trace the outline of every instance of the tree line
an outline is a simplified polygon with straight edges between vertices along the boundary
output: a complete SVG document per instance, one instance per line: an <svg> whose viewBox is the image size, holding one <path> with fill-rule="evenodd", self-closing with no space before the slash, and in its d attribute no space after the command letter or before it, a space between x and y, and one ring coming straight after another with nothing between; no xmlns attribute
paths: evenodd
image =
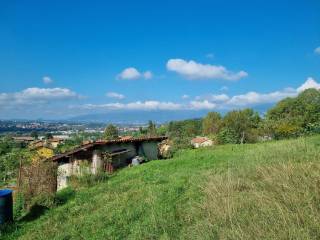
<svg viewBox="0 0 320 240"><path fill-rule="evenodd" d="M172 121L168 123L157 127L152 121L149 121L148 127L140 130L138 134L146 136L159 135L167 135L172 141L177 148L184 148L190 145L191 138L198 136L206 136L212 139L217 144L234 144L253 143L266 140L275 139L275 140L301 136L309 134L313 134L320 133L320 91L315 89L307 89L296 97L291 98L287 98L279 102L262 115L250 108L238 110L233 110L223 115L218 112L209 112L203 119L192 119L180 121Z"/></svg>
<svg viewBox="0 0 320 240"><path fill-rule="evenodd" d="M187 120L185 121L171 122L167 125L167 134L177 142L185 141L189 138L199 135L204 135L213 139L216 143L223 144L231 143L235 144L248 143L252 143L269 139L281 139L300 136L310 134L320 133L320 91L315 89L308 89L301 93L297 97L291 98L287 98L279 102L262 116L257 112L252 109L233 110L227 113L223 116L217 112L209 112L203 119Z"/></svg>

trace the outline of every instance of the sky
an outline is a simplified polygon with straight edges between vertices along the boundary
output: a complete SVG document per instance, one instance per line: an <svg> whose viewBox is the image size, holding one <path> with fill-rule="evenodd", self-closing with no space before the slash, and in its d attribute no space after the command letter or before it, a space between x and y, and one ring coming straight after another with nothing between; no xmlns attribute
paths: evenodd
<svg viewBox="0 0 320 240"><path fill-rule="evenodd" d="M0 119L22 118L27 119L66 119L83 114L142 111L162 111L173 112L224 111L249 107L257 109L261 106L274 104L285 97L293 97L306 88L320 88L320 0L250 0L238 1L234 0L160 1L60 1L6 0L0 2Z"/></svg>

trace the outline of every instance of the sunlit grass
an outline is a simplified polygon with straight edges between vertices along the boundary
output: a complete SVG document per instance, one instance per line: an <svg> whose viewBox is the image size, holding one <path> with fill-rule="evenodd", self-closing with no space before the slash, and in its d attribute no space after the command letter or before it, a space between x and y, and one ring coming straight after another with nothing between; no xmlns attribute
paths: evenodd
<svg viewBox="0 0 320 240"><path fill-rule="evenodd" d="M315 137L248 145L230 145L194 150L185 150L177 153L173 159L154 161L137 167L122 169L105 182L100 183L93 187L77 190L74 194L70 194L70 189L59 194L73 197L66 197L66 203L48 211L38 219L28 222L19 222L8 230L2 237L9 239L263 239L316 239L320 238L319 227L320 151L320 136Z"/></svg>

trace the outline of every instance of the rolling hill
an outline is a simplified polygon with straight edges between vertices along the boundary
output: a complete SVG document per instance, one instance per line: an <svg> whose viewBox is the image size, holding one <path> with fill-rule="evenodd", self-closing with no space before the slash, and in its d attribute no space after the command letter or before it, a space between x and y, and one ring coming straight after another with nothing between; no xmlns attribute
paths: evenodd
<svg viewBox="0 0 320 240"><path fill-rule="evenodd" d="M107 180L90 187L81 187L75 190L70 188L59 192L58 197L65 200L60 205L46 211L36 219L22 220L7 228L2 232L1 239L320 239L320 135L306 138L254 144L217 146L210 148L180 151L172 159L152 161L139 166L118 171Z"/></svg>

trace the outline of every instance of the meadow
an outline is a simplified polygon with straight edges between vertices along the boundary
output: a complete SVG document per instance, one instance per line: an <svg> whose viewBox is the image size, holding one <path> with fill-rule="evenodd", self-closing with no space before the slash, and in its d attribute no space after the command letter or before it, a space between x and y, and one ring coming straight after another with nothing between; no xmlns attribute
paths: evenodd
<svg viewBox="0 0 320 240"><path fill-rule="evenodd" d="M118 171L105 181L90 187L68 188L58 193L61 204L45 211L35 219L23 219L2 230L0 239L146 239L320 239L320 135L295 139L252 144L214 146L209 148L184 150L178 151L172 159L152 161L136 167L126 168Z"/></svg>

